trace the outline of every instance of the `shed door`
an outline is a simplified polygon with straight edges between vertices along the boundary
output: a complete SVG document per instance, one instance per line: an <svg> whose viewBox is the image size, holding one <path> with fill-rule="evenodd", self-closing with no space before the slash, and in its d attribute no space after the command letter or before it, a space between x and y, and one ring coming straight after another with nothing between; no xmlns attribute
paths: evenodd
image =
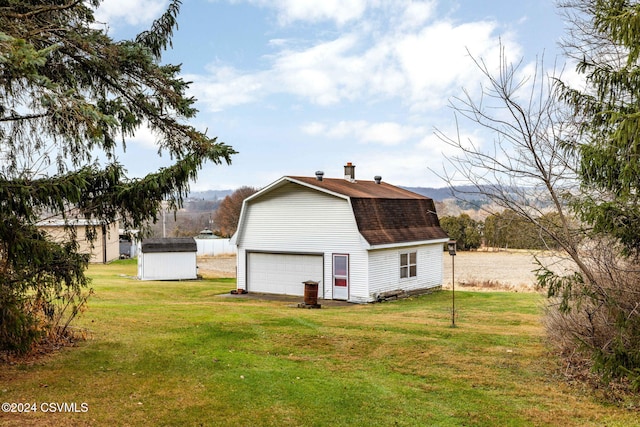
<svg viewBox="0 0 640 427"><path fill-rule="evenodd" d="M247 253L247 291L302 296L304 296L304 281L311 280L321 282L323 277L323 255L316 255L257 253ZM321 296L323 286L320 282L319 289L319 296Z"/></svg>

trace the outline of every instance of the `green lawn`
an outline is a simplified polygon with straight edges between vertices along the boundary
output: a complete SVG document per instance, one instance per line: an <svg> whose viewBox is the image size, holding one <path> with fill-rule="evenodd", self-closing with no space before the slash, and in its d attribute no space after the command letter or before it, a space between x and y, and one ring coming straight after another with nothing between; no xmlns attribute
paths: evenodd
<svg viewBox="0 0 640 427"><path fill-rule="evenodd" d="M555 375L557 363L546 351L540 317L543 298L535 294L456 292L457 328L450 328L451 292L446 292L382 304L324 307L319 310L297 309L282 302L222 297L236 286L232 279L179 282L142 282L132 279L137 267L131 261L104 266L92 266L89 273L94 279L95 294L89 308L77 324L89 331L89 340L31 365L0 366L0 402L35 403L37 413L0 413L0 425L43 425L308 426L544 426L620 426L639 425L637 413L602 403L588 393L566 386ZM78 412L43 412L51 403L75 403Z"/></svg>

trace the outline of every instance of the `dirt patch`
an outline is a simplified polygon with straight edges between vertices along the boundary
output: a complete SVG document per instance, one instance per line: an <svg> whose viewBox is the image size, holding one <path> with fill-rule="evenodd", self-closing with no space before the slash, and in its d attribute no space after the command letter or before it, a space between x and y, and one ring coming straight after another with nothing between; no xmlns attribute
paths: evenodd
<svg viewBox="0 0 640 427"><path fill-rule="evenodd" d="M458 252L455 258L455 271L456 289L463 290L469 289L535 291L535 271L538 267L535 263L533 253L528 251L512 251L494 251ZM236 277L236 256L232 254L213 256L198 256L198 273L206 278L221 278ZM452 257L444 252L444 267L443 288L450 289L452 277ZM538 257L545 262L557 265L559 258L554 254L537 253Z"/></svg>
<svg viewBox="0 0 640 427"><path fill-rule="evenodd" d="M198 256L197 259L198 274L205 278L236 278L236 254L222 254L224 255L210 256Z"/></svg>

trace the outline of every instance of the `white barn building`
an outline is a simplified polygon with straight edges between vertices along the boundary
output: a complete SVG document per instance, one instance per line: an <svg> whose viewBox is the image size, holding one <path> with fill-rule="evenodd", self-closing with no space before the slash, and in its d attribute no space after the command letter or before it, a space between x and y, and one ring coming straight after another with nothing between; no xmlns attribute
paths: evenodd
<svg viewBox="0 0 640 427"><path fill-rule="evenodd" d="M326 179L320 171L313 177L285 176L245 200L242 209L237 231L232 240L237 246L237 287L252 292L298 295L304 295L304 280L320 281L317 298L343 300L359 303L373 302L383 295L397 291L417 293L441 286L443 277L443 243L448 241L448 236L440 226L432 199L383 182L378 176L374 181L355 181L354 166L349 163L345 168L345 179Z"/></svg>

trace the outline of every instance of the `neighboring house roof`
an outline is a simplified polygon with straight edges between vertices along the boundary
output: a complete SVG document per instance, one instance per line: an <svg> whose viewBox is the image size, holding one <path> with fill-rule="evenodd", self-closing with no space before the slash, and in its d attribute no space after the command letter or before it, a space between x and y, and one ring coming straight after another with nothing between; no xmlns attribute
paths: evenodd
<svg viewBox="0 0 640 427"><path fill-rule="evenodd" d="M76 218L69 218L65 219L58 216L55 217L41 220L36 223L36 226L62 227L65 226L97 226L109 224L107 223L96 219Z"/></svg>
<svg viewBox="0 0 640 427"><path fill-rule="evenodd" d="M322 180L312 177L286 176L247 199L251 200L273 189L289 182L305 186L349 200L352 208L359 232L368 243L372 246L394 245L404 243L448 239L448 235L440 226L433 200L421 195L383 182L352 180L323 178Z"/></svg>
<svg viewBox="0 0 640 427"><path fill-rule="evenodd" d="M90 226L97 226L111 224L119 222L119 218L116 218L112 221L108 221L95 218L87 218L81 214L81 212L76 208L70 208L66 210L65 214L54 214L53 212L47 211L41 212L41 219L36 224L36 226L62 227L65 226L71 227Z"/></svg>
<svg viewBox="0 0 640 427"><path fill-rule="evenodd" d="M220 237L216 235L215 235L213 231L207 228L206 228L202 230L201 230L199 234L194 238L197 239L220 239Z"/></svg>
<svg viewBox="0 0 640 427"><path fill-rule="evenodd" d="M153 253L176 252L197 252L197 245L195 241L191 236L186 238L150 238L142 240L141 249L142 253Z"/></svg>

